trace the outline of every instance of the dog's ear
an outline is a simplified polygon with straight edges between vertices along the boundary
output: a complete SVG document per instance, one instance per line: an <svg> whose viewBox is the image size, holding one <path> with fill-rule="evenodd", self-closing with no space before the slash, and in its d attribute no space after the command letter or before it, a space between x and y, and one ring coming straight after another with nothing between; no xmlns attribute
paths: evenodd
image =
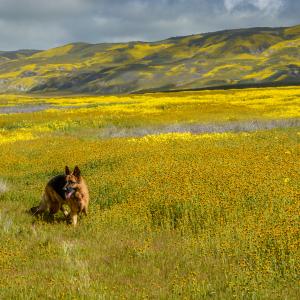
<svg viewBox="0 0 300 300"><path fill-rule="evenodd" d="M69 167L67 166L65 166L65 175L70 175L71 172L70 171Z"/></svg>
<svg viewBox="0 0 300 300"><path fill-rule="evenodd" d="M77 166L75 166L73 173L74 176L76 177L80 177L81 173L79 167Z"/></svg>

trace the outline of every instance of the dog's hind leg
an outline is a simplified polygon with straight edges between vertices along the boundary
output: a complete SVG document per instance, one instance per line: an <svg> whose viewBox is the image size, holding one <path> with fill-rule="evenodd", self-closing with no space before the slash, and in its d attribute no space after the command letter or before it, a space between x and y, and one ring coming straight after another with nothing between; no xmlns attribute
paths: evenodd
<svg viewBox="0 0 300 300"><path fill-rule="evenodd" d="M53 202L55 201L51 201L49 210L51 215L52 213L53 215L57 213L60 208L59 206L59 202L57 201Z"/></svg>

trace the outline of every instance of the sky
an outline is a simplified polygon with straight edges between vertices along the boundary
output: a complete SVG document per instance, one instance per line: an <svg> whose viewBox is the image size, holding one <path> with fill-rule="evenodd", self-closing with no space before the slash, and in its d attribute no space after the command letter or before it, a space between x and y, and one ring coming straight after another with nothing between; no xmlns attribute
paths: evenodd
<svg viewBox="0 0 300 300"><path fill-rule="evenodd" d="M47 49L73 42L99 43L104 42L155 41L170 37L237 28L268 26L272 27L289 26L300 24L300 0L0 0L0 50L35 49Z"/></svg>

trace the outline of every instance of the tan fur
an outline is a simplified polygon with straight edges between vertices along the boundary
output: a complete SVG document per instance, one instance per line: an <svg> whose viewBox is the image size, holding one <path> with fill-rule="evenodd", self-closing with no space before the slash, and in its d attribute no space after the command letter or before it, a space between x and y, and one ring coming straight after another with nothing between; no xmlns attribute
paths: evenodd
<svg viewBox="0 0 300 300"><path fill-rule="evenodd" d="M66 202L69 206L71 210L71 214L73 226L77 224L77 215L82 212L87 216L87 212L89 200L89 195L88 191L87 186L83 178L80 175L79 179L79 183L75 185L76 189L75 193L71 196L71 198L66 200ZM67 181L72 179L76 179L76 177L72 174L67 176L66 179Z"/></svg>
<svg viewBox="0 0 300 300"><path fill-rule="evenodd" d="M44 213L48 208L51 215L53 215L60 210L63 212L66 217L69 215L66 209L62 206L66 204L70 207L70 212L73 226L76 226L77 222L77 217L79 213L84 213L86 216L89 202L89 195L88 188L85 181L81 175L78 167L76 166L73 172L70 172L68 167L65 168L65 175L60 175L53 178L48 182L46 186L39 206L31 208L31 211L34 215ZM68 189L66 188L71 188L72 191L74 191L70 197L64 196L63 190ZM56 178L59 178L59 185L57 182ZM65 195L68 193L66 191ZM55 184L52 182L56 182Z"/></svg>

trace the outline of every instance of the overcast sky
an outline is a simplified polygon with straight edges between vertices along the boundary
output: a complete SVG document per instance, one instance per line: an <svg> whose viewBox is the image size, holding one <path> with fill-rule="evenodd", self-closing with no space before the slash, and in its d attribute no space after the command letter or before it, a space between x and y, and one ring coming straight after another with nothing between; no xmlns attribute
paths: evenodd
<svg viewBox="0 0 300 300"><path fill-rule="evenodd" d="M163 39L168 37L243 27L271 26L276 27L300 24L300 0L0 0L0 50L33 49L45 49L68 43L81 41L90 43L109 42L120 42L134 40L152 41Z"/></svg>

